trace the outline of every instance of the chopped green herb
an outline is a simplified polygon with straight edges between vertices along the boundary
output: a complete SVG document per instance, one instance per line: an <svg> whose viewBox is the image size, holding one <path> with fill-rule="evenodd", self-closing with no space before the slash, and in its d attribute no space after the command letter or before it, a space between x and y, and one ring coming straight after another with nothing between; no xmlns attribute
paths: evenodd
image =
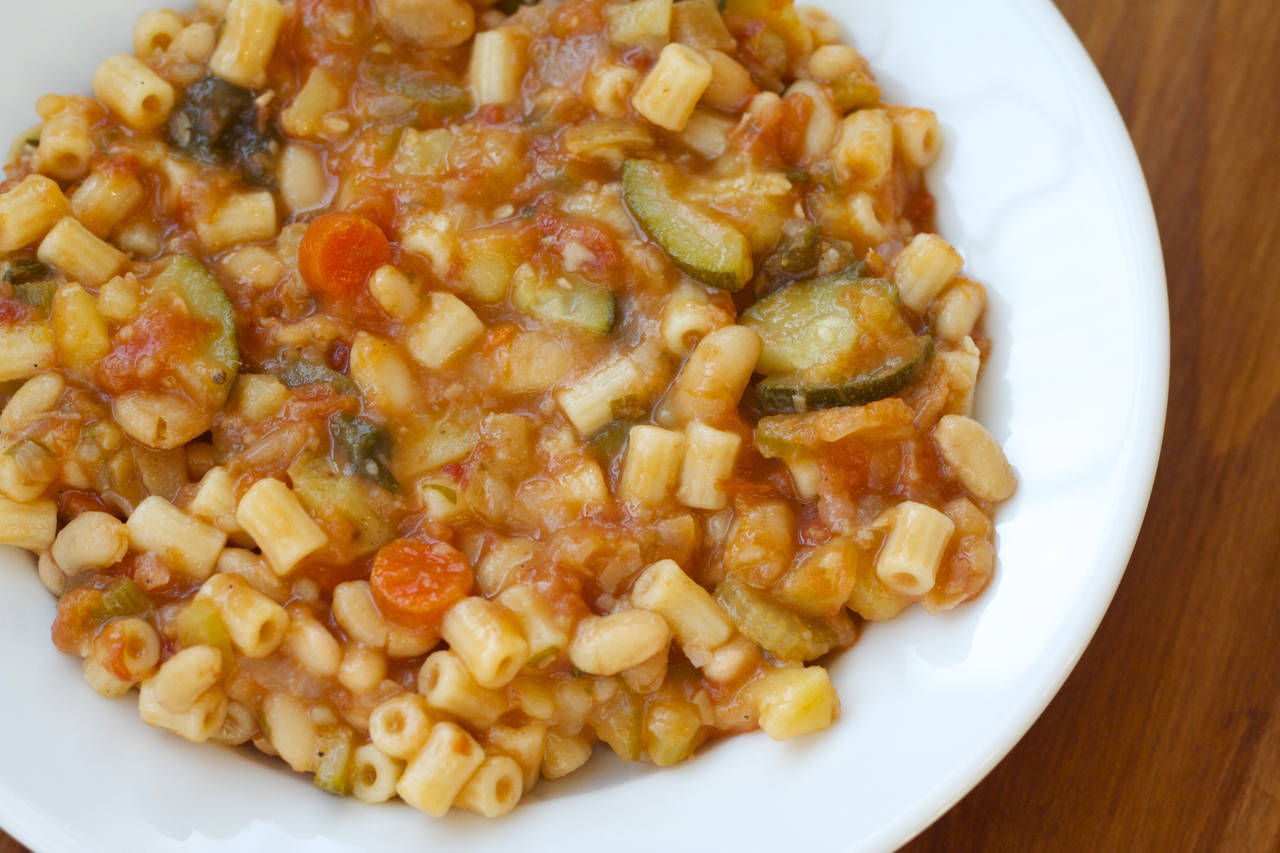
<svg viewBox="0 0 1280 853"><path fill-rule="evenodd" d="M615 420L610 423L588 441L588 445L597 456L602 465L607 468L623 452L631 427L635 424L634 420L622 418Z"/></svg>
<svg viewBox="0 0 1280 853"><path fill-rule="evenodd" d="M384 428L363 418L345 413L337 413L329 419L329 430L332 441L332 460L336 469L342 474L361 477L393 492L398 491L399 485L388 469L392 446L391 438Z"/></svg>
<svg viewBox="0 0 1280 853"><path fill-rule="evenodd" d="M356 394L356 388L352 380L345 375L325 365L305 360L296 353L285 358L268 363L265 368L290 388L319 383L326 383L331 385L336 393L343 395Z"/></svg>

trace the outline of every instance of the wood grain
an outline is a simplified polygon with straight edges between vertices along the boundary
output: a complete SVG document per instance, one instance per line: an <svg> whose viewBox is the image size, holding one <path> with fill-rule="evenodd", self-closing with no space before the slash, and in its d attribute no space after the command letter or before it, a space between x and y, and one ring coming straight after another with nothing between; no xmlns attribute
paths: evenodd
<svg viewBox="0 0 1280 853"><path fill-rule="evenodd" d="M1280 15L1270 0L1163 0L1157 3L1118 3L1113 0L1057 0L1062 10L1098 64L1130 128L1152 191L1165 249L1172 322L1172 383L1164 450L1152 502L1129 569L1100 631L1066 685L1028 735L977 789L905 849L911 852L994 850L1280 850L1280 404L1280 96ZM0 853L25 849L0 832Z"/></svg>

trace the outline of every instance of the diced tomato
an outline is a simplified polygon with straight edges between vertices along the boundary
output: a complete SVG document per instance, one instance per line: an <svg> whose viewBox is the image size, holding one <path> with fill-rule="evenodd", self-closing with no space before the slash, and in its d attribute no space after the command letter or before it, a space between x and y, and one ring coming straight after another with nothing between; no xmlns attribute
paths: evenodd
<svg viewBox="0 0 1280 853"><path fill-rule="evenodd" d="M589 615L590 611L583 598L583 576L577 572L554 564L531 560L518 570L519 582L529 584L547 601L556 612L573 620L577 620Z"/></svg>
<svg viewBox="0 0 1280 853"><path fill-rule="evenodd" d="M903 206L904 214L920 231L932 230L936 211L936 201L922 181L908 194Z"/></svg>
<svg viewBox="0 0 1280 853"><path fill-rule="evenodd" d="M773 166L798 163L801 157L804 141L804 133L813 110L813 103L809 96L802 93L794 93L766 107L754 121L741 124L732 131L731 136L734 144L762 164Z"/></svg>
<svg viewBox="0 0 1280 853"><path fill-rule="evenodd" d="M777 146L778 154L785 163L796 164L802 159L805 136L814 107L813 100L805 93L792 93L779 104L781 116L777 126Z"/></svg>
<svg viewBox="0 0 1280 853"><path fill-rule="evenodd" d="M35 310L31 305L16 298L0 296L0 325L15 325L33 320L35 316Z"/></svg>
<svg viewBox="0 0 1280 853"><path fill-rule="evenodd" d="M486 349L495 349L508 345L520 330L518 326L508 323L499 323L488 327L484 345Z"/></svg>
<svg viewBox="0 0 1280 853"><path fill-rule="evenodd" d="M299 269L306 283L314 290L332 297L350 297L363 289L371 273L381 265L389 263L392 257L390 245L383 231L372 221L357 214L343 212L324 215L312 221L303 236L299 249Z"/></svg>
<svg viewBox="0 0 1280 853"><path fill-rule="evenodd" d="M52 641L57 648L64 652L83 656L87 651L101 620L103 594L100 590L86 587L72 590L64 594L58 602L57 612L51 630Z"/></svg>
<svg viewBox="0 0 1280 853"><path fill-rule="evenodd" d="M368 186L361 190L357 190L358 196L346 207L344 212L364 217L383 230L384 233L391 231L394 227L396 216L396 201L388 190L375 186Z"/></svg>
<svg viewBox="0 0 1280 853"><path fill-rule="evenodd" d="M617 241L608 232L586 221L562 219L544 210L539 212L535 225L538 231L548 239L542 242L543 249L559 256L567 245L574 243L587 250L589 257L584 260L582 266L586 273L604 276L613 275L621 264L622 256Z"/></svg>
<svg viewBox="0 0 1280 853"><path fill-rule="evenodd" d="M326 354L326 360L329 367L340 373L346 373L349 364L350 350L350 345L344 341L338 340L334 340L330 345Z"/></svg>
<svg viewBox="0 0 1280 853"><path fill-rule="evenodd" d="M93 491L74 489L68 489L57 492L56 497L59 523L64 524L84 512L95 511L115 514L98 493Z"/></svg>
<svg viewBox="0 0 1280 853"><path fill-rule="evenodd" d="M379 550L374 560L370 576L370 583L375 601L388 619L405 627L416 629L436 629L449 608L470 593L473 585L473 572L464 555L453 547L437 540L398 539Z"/></svg>
<svg viewBox="0 0 1280 853"><path fill-rule="evenodd" d="M487 124L494 125L500 124L508 120L510 110L506 105L498 104L489 104L481 108L476 117L481 121Z"/></svg>
<svg viewBox="0 0 1280 853"><path fill-rule="evenodd" d="M180 366L191 359L193 345L209 333L209 325L190 314L181 300L174 296L148 307L112 337L112 350L96 366L96 377L101 388L111 394L122 394L127 391L140 389L159 390L165 387L167 378Z"/></svg>

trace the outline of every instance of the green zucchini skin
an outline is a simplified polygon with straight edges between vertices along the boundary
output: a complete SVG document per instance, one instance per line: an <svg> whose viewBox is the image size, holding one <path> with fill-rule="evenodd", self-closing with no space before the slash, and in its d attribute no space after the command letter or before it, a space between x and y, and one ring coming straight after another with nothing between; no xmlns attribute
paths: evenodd
<svg viewBox="0 0 1280 853"><path fill-rule="evenodd" d="M733 292L741 289L753 275L751 244L741 232L721 220L682 201L673 193L668 177L671 168L650 161L628 160L623 165L623 199L631 214L640 227L663 251L679 269L699 282L723 290Z"/></svg>
<svg viewBox="0 0 1280 853"><path fill-rule="evenodd" d="M513 286L512 303L522 312L543 322L557 325L575 327L596 335L607 335L614 327L618 313L616 295L608 288L572 274L556 277L538 277L518 282Z"/></svg>
<svg viewBox="0 0 1280 853"><path fill-rule="evenodd" d="M766 414L802 413L810 410L847 406L861 406L897 394L908 387L920 377L933 352L932 336L920 336L914 340L920 343L914 354L890 361L876 369L852 378L828 382L814 381L808 382L797 376L779 377L762 380L755 388L756 404Z"/></svg>
<svg viewBox="0 0 1280 853"><path fill-rule="evenodd" d="M228 388L240 370L240 357L234 309L223 287L205 265L190 256L180 255L174 258L155 281L156 292L176 291L186 304L192 315L210 324L215 330L209 345L209 354L226 368L228 375L225 381Z"/></svg>
<svg viewBox="0 0 1280 853"><path fill-rule="evenodd" d="M863 279L842 273L795 282L759 300L743 312L740 322L756 331L764 344L757 370L769 376L796 373L829 365L849 356L857 347L859 332L852 308L852 300L875 289L883 290L885 300L892 300L892 285L875 279Z"/></svg>
<svg viewBox="0 0 1280 853"><path fill-rule="evenodd" d="M835 631L820 620L805 616L788 608L768 594L750 587L733 578L726 578L716 589L715 597L741 632L774 656L784 660L809 661L826 654L838 641Z"/></svg>
<svg viewBox="0 0 1280 853"><path fill-rule="evenodd" d="M861 277L859 268L797 282L762 298L743 313L741 322L757 332L764 346L756 369L767 377L755 386L756 405L766 414L796 413L825 408L862 405L900 393L921 375L933 351L932 337L914 334L901 312L895 287L885 280Z"/></svg>

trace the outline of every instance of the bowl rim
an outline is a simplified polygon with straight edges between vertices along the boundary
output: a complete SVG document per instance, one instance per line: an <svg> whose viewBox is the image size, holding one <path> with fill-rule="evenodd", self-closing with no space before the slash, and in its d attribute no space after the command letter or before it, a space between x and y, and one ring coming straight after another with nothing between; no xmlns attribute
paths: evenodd
<svg viewBox="0 0 1280 853"><path fill-rule="evenodd" d="M1090 583L1075 602L1078 616L1063 632L1066 639L1056 660L1028 682L985 742L975 744L965 760L954 764L946 776L868 836L850 840L848 849L891 849L906 843L933 823L980 783L1030 729L1071 674L1096 632L1122 578L1133 551L1152 492L1161 449L1167 409L1169 374L1169 323L1167 287L1162 251L1153 205L1138 157L1121 115L1096 66L1052 0L1000 0L1011 14L1022 14L1031 26L1043 33L1089 107L1084 116L1105 144L1111 174L1129 209L1144 308L1151 311L1143 365L1145 373L1135 389L1134 417L1125 434L1129 447L1126 479L1105 557L1094 568ZM0 789L0 825L15 839L33 849L84 849L80 841L41 817L29 803Z"/></svg>
<svg viewBox="0 0 1280 853"><path fill-rule="evenodd" d="M1134 418L1125 436L1132 445L1120 516L1112 523L1113 545L1106 559L1093 567L1092 582L1074 603L1081 615L1074 623L1057 665L1042 672L1034 684L1029 684L986 743L975 745L968 760L955 765L946 780L886 823L870 837L852 845L858 849L896 849L921 834L975 788L1005 758L1041 716L1075 668L1109 608L1133 554L1153 490L1165 433L1170 375L1170 327L1166 269L1154 206L1138 154L1118 107L1097 66L1053 0L1033 0L1025 3L1007 2L1003 5L1024 15L1057 52L1090 105L1087 117L1106 144L1111 170L1129 206L1135 246L1135 260L1142 272L1143 306L1151 311L1145 380L1135 387Z"/></svg>

